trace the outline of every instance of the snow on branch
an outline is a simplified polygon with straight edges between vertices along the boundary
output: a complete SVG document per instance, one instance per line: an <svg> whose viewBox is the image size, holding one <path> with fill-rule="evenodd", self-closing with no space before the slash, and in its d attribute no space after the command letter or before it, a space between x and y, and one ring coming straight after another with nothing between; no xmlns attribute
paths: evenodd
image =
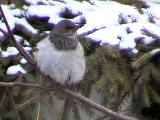
<svg viewBox="0 0 160 120"><path fill-rule="evenodd" d="M68 95L73 98L78 100L99 111L109 116L110 116L115 119L124 120L138 120L135 118L129 117L119 114L108 109L98 104L97 104L90 100L86 98L79 94L73 92L63 87L58 85L49 77L43 74L40 70L36 65L35 61L33 59L25 50L15 39L12 33L12 31L11 31L6 18L4 14L1 5L0 8L1 15L3 18L3 19L8 31L8 33L5 31L1 29L0 30L3 33L7 36L10 37L13 42L15 46L22 55L28 62L40 75L44 77L45 81L46 80L54 86L55 88L56 89ZM0 86L9 87L19 86L24 87L29 87L40 88L40 89L51 90L40 86L36 84L19 83L15 83L11 82L11 83L4 82L0 82Z"/></svg>

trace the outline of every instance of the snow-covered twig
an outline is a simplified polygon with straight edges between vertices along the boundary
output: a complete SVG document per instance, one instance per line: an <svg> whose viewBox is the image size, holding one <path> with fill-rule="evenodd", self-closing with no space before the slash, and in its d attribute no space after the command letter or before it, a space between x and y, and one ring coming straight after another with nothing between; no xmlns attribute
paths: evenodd
<svg viewBox="0 0 160 120"><path fill-rule="evenodd" d="M138 120L135 118L133 118L122 115L112 111L86 98L79 94L73 92L63 87L56 84L51 78L47 76L42 72L40 70L36 65L36 63L33 59L24 49L15 39L11 31L5 16L3 12L1 5L0 8L1 15L6 25L8 31L8 35L5 33L7 32L1 31L2 32L8 36L10 37L13 42L15 46L22 55L28 62L32 67L34 67L39 74L44 77L45 81L46 80L57 88L57 90L59 90L64 93L75 99L76 99L99 111L109 116L110 116L115 119L122 120ZM12 87L17 86L29 87L33 87L37 88L44 89L43 87L36 85L20 83L5 83L4 85L4 82L0 84L0 86L5 86L9 87L8 86Z"/></svg>
<svg viewBox="0 0 160 120"><path fill-rule="evenodd" d="M159 39L160 39L160 36L157 35L149 31L149 30L145 28L140 30L143 31L146 35L151 36L154 38Z"/></svg>

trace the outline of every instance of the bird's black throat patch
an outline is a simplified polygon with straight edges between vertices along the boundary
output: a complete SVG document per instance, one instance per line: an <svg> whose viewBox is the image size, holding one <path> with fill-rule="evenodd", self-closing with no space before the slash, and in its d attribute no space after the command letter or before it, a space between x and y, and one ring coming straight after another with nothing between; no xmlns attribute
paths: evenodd
<svg viewBox="0 0 160 120"><path fill-rule="evenodd" d="M49 38L51 42L52 44L53 42L53 44L57 50L75 50L78 42L75 36L75 39L73 36L58 34L52 34L52 36L51 34Z"/></svg>

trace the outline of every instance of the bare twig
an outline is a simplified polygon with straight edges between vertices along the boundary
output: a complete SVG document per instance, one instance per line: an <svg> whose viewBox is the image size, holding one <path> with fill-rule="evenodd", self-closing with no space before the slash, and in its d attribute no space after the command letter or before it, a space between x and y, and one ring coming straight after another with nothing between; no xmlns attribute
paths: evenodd
<svg viewBox="0 0 160 120"><path fill-rule="evenodd" d="M18 120L20 120L20 119L16 106L12 96L9 91L8 93L9 95L11 100L14 107L15 112Z"/></svg>
<svg viewBox="0 0 160 120"><path fill-rule="evenodd" d="M38 84L32 84L24 83L10 82L0 82L0 86L7 87L13 87L18 86L30 88L36 88L43 89L49 91L53 91L56 89L51 89L44 87L43 87Z"/></svg>
<svg viewBox="0 0 160 120"><path fill-rule="evenodd" d="M157 35L151 32L145 28L141 29L141 31L142 31L147 35L157 39L160 39L160 36Z"/></svg>
<svg viewBox="0 0 160 120"><path fill-rule="evenodd" d="M7 93L8 89L8 87L6 87L5 92L4 90L3 96L0 103L0 110L1 110L3 102Z"/></svg>
<svg viewBox="0 0 160 120"><path fill-rule="evenodd" d="M43 73L40 70L36 65L36 64L33 59L23 48L15 39L11 31L7 21L4 14L1 5L0 7L0 11L3 19L5 23L8 30L9 36L12 40L15 46L22 55L28 62L31 66L35 68L38 73L42 76L50 83L53 85L59 90L64 93L72 97L73 98L78 100L99 111L105 114L114 118L114 119L123 120L137 120L137 119L125 116L112 111L98 104L97 104L90 100L86 98L79 94L73 92L61 86L60 88L51 78L47 76ZM11 86L24 86L24 84L22 85L19 84L21 83L13 83L11 84L15 84ZM41 88L41 87L34 85L31 87ZM9 85L11 85L10 83ZM27 86L26 84L25 86ZM3 85L4 87L4 84Z"/></svg>

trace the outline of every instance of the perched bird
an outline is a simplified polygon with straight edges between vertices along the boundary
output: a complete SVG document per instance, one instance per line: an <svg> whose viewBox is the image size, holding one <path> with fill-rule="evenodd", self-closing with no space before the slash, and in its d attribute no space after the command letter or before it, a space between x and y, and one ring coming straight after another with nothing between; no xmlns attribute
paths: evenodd
<svg viewBox="0 0 160 120"><path fill-rule="evenodd" d="M45 38L37 44L37 51L35 54L35 59L37 63L37 65L44 74L49 76L51 78L56 82L59 83L64 86L68 86L73 85L80 82L83 78L85 73L86 65L85 61L84 52L82 45L80 43L77 38L77 32L78 26L72 22L68 20L61 20L61 21L57 23L53 29L51 30L50 35Z"/></svg>

